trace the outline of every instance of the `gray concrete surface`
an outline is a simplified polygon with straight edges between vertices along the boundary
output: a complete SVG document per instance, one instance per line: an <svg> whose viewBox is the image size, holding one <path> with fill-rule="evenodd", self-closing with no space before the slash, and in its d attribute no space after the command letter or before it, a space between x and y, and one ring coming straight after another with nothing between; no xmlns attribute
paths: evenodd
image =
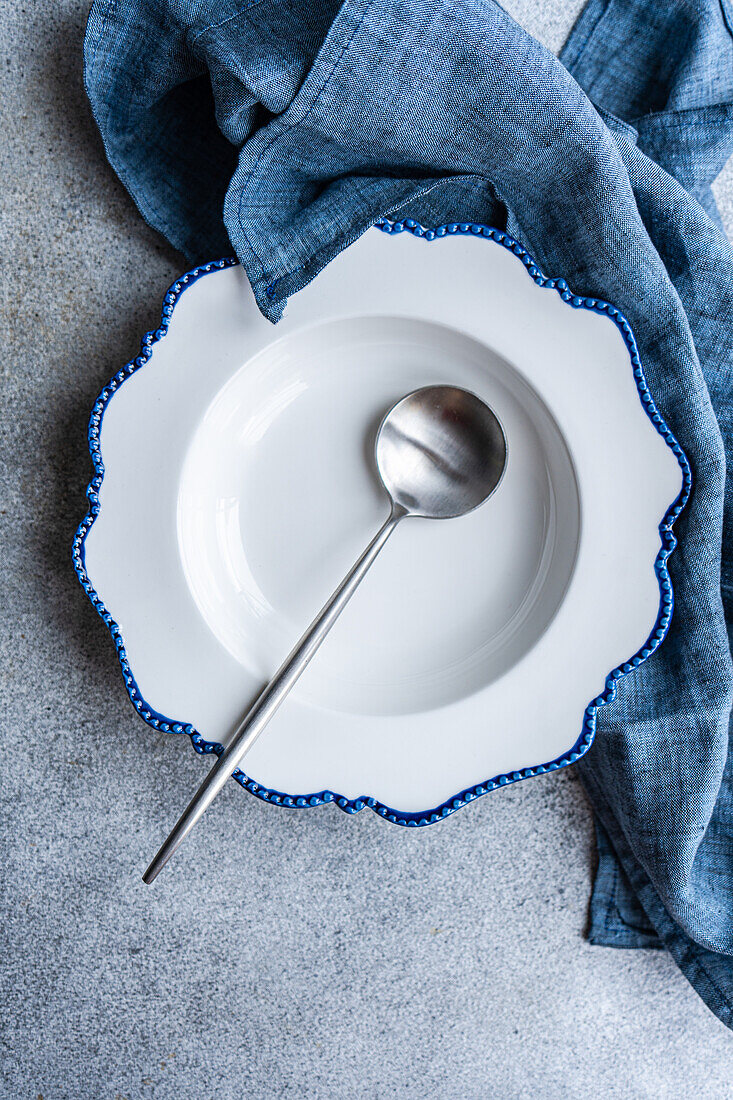
<svg viewBox="0 0 733 1100"><path fill-rule="evenodd" d="M69 548L89 471L84 429L93 398L112 373L135 352L139 334L156 323L161 296L182 263L141 221L104 161L81 88L80 60L85 4L66 0L54 5L2 3L2 360L0 382L0 572L0 718L4 756L1 795L3 931L0 965L3 1100L238 1100L242 1097L558 1098L723 1098L733 1096L733 1038L704 1007L665 953L590 948L583 937L593 860L590 812L573 771L529 782L483 799L436 828L410 832L385 824L367 811L350 819L332 807L302 814L266 807L231 784L206 817L202 851L190 845L152 890L141 884L140 873L205 767L186 742L157 734L140 723L127 701L109 636L82 594L70 567ZM557 50L580 3L515 0L508 6L521 21ZM719 192L733 222L730 172Z"/></svg>

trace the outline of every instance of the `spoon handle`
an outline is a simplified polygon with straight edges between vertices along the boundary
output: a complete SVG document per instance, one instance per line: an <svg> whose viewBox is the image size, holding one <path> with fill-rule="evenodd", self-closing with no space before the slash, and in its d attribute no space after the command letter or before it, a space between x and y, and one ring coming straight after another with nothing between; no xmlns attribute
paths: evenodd
<svg viewBox="0 0 733 1100"><path fill-rule="evenodd" d="M398 523L406 513L400 506L395 506L389 517L303 635L290 654L257 698L237 729L228 745L202 783L172 831L161 847L143 875L143 882L151 883L204 813L253 744L310 662L333 625Z"/></svg>

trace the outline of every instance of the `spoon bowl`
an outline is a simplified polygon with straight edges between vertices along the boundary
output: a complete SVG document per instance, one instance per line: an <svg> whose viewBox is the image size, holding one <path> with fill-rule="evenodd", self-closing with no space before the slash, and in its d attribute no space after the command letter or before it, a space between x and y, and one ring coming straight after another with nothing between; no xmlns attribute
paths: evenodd
<svg viewBox="0 0 733 1100"><path fill-rule="evenodd" d="M506 440L501 424L491 409L471 392L451 386L440 385L422 388L404 397L387 413L378 430L375 447L376 460L381 479L393 502L409 515L440 519L457 517L475 509L494 492L504 473L507 455Z"/></svg>

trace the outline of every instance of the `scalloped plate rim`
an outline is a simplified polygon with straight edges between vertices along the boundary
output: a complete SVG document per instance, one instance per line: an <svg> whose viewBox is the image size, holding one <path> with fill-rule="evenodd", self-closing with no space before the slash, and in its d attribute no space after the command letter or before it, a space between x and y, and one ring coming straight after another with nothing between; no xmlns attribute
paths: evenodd
<svg viewBox="0 0 733 1100"><path fill-rule="evenodd" d="M329 790L296 796L261 786L237 768L232 778L261 800L288 808L308 808L333 803L349 815L368 807L390 822L404 826L424 826L442 820L489 791L576 763L590 748L595 738L597 711L614 700L618 682L646 660L658 649L667 634L674 604L672 583L666 563L677 542L671 528L690 497L692 477L688 458L656 407L649 391L631 327L621 312L605 300L573 294L564 279L547 277L524 247L507 232L476 223L452 223L426 228L410 218L400 222L381 218L374 226L389 235L406 231L429 242L454 234L473 235L491 241L515 253L537 285L555 290L568 305L605 314L616 324L627 348L640 401L654 427L675 455L682 472L682 487L659 524L660 546L654 564L660 595L658 615L646 641L633 655L606 676L604 691L588 703L579 735L570 751L546 763L499 775L465 789L433 809L401 813L366 795L350 799ZM88 426L88 445L94 473L85 491L90 505L76 532L72 547L72 563L80 584L113 637L130 701L145 722L160 731L188 735L197 753L221 753L222 745L205 740L191 724L169 718L149 706L141 694L131 668L120 628L101 600L86 570L84 542L100 511L99 491L104 478L100 436L105 409L121 385L151 358L153 346L166 335L176 303L186 288L206 275L239 264L234 256L200 265L176 279L164 296L160 327L143 335L140 353L116 373L95 401Z"/></svg>

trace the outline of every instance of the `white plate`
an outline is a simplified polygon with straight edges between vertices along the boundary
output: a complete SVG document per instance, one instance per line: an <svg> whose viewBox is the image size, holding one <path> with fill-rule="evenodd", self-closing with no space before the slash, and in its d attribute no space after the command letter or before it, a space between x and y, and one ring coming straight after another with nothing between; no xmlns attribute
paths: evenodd
<svg viewBox="0 0 733 1100"><path fill-rule="evenodd" d="M597 708L612 696L616 679L656 649L667 628L673 602L665 562L674 542L670 527L689 490L689 467L650 399L627 322L611 307L572 296L562 281L546 279L519 246L499 232L467 226L432 232L398 226L366 233L291 300L276 329L259 314L242 268L224 260L182 277L166 297L162 327L143 341L143 352L103 392L92 415L89 443L98 473L90 488L91 508L77 535L73 557L82 582L114 633L132 702L151 725L190 734L198 751L216 750L388 513L371 460L375 427L390 404L410 390L433 383L453 383L477 393L495 409L507 434L509 459L503 483L490 502L464 518L442 523L413 519L400 527L309 669L247 758L242 783L264 799L289 806L335 801L350 812L368 804L390 819L413 825L436 820L490 788L575 761L591 745Z"/></svg>

